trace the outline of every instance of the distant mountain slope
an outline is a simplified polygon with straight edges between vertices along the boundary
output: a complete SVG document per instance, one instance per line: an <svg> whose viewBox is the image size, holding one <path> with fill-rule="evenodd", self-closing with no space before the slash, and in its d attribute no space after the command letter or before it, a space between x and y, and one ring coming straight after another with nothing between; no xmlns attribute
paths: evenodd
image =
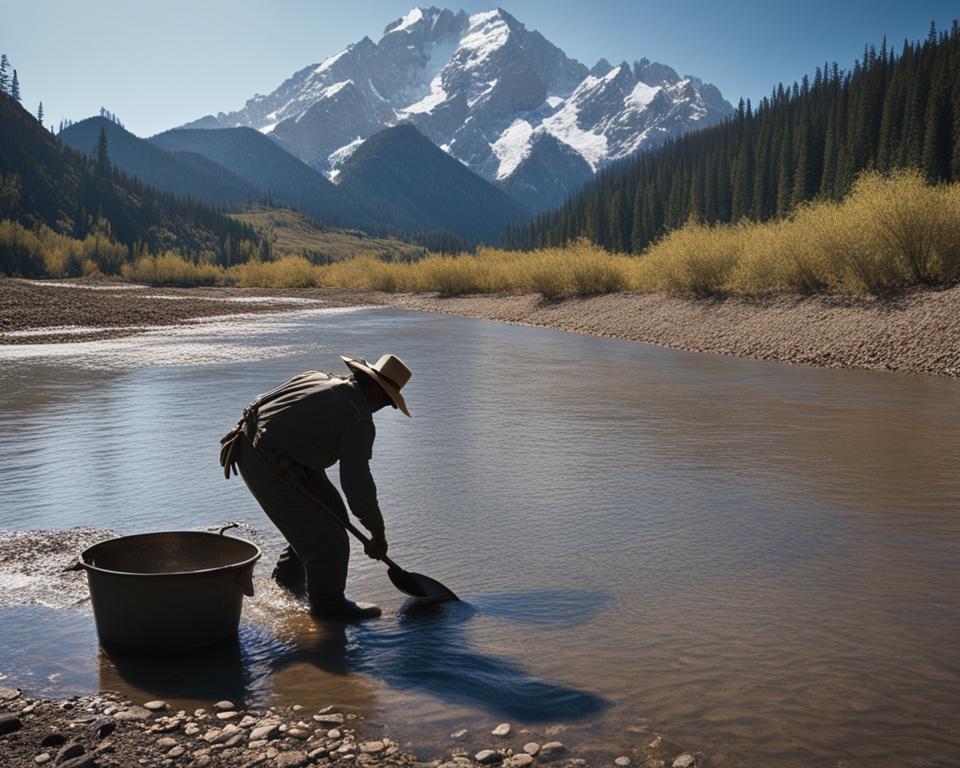
<svg viewBox="0 0 960 768"><path fill-rule="evenodd" d="M339 187L378 201L382 205L381 215L397 222L412 222L418 230L451 230L471 240L498 242L506 226L525 220L527 212L516 200L478 176L437 147L412 125L403 124L377 133L363 143L343 164L338 177Z"/></svg>
<svg viewBox="0 0 960 768"><path fill-rule="evenodd" d="M262 193L267 193L278 203L290 205L322 221L341 226L357 226L363 221L363 211L351 206L327 178L257 131L247 128L234 128L217 131L198 129L175 129L151 137L148 141L153 146L171 152L190 152L203 156L226 169Z"/></svg>
<svg viewBox="0 0 960 768"><path fill-rule="evenodd" d="M28 226L44 224L58 232L80 238L84 237L96 227L98 218L108 223L116 239L132 248L142 243L152 249L175 248L187 253L212 252L222 264L236 258L238 245L243 240L257 241L259 237L253 229L229 218L207 205L179 199L168 193L160 192L110 167L99 167L95 161L63 144L37 123L36 119L9 96L0 93L0 174L5 180L4 189L16 189L16 194L5 194L0 201L0 217L13 219Z"/></svg>
<svg viewBox="0 0 960 768"><path fill-rule="evenodd" d="M77 150L91 156L95 154L101 127L105 130L111 162L117 167L158 189L210 203L223 205L236 204L257 200L262 194L256 185L246 182L222 166L196 153L168 151L134 135L113 121L98 116L89 118L71 125L59 133L57 138Z"/></svg>
<svg viewBox="0 0 960 768"><path fill-rule="evenodd" d="M530 192L528 199L556 200L558 192L574 192L583 181L582 163L567 162L547 175L541 171L559 156L550 136L589 167L591 174L622 158L658 146L671 137L719 122L733 110L715 87L689 75L682 77L669 66L645 60L614 65L603 59L589 69L502 9L471 14L418 6L390 24L376 42L366 37L316 64L299 69L270 94L253 96L239 111L206 116L189 125L201 129L247 126L261 131L318 170L331 175L356 145L384 128L411 121L423 134L488 181L505 182L531 157L527 170L536 169L514 185Z"/></svg>

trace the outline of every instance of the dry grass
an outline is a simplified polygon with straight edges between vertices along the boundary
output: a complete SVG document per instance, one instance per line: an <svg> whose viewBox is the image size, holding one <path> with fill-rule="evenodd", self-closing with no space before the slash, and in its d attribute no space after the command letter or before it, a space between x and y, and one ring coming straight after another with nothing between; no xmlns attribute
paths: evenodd
<svg viewBox="0 0 960 768"><path fill-rule="evenodd" d="M586 241L526 253L481 247L476 254L431 255L411 260L407 255L365 253L319 266L304 255L286 255L272 261L253 260L227 268L188 260L171 251L125 263L126 250L100 235L76 241L44 229L36 233L11 222L0 222L0 265L7 274L45 274L58 277L102 273L140 282L173 285L231 285L280 288L329 287L392 292L437 293L442 296L491 293L538 293L548 298L636 290L701 295L833 292L837 293L887 295L912 286L956 283L960 278L960 184L929 186L916 171L903 171L887 177L872 172L861 176L848 198L839 203L815 202L800 208L788 219L771 222L709 225L693 221L671 233L637 257L609 253Z"/></svg>

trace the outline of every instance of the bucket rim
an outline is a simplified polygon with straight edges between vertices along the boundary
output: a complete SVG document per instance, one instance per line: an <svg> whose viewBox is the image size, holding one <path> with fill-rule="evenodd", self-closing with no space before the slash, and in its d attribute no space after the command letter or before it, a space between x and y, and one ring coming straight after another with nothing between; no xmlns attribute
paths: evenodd
<svg viewBox="0 0 960 768"><path fill-rule="evenodd" d="M80 566L87 571L92 571L105 574L136 577L156 577L185 576L224 572L241 569L249 565L254 565L262 556L262 550L258 545L244 538L232 536L226 537L222 534L208 531L155 531L136 534L132 534L105 539L88 547L78 554L77 558ZM150 573L123 571L102 568L87 562L86 558L91 551L104 544L124 540L171 534L175 535L206 536L212 536L218 539L226 538L246 544L254 549L253 555L242 561L223 566L185 571L169 571L158 573Z"/></svg>

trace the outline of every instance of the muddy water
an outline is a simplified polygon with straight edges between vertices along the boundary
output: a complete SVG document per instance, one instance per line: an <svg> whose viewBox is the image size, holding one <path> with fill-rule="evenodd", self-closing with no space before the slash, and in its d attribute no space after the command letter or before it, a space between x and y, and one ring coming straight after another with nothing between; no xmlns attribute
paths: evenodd
<svg viewBox="0 0 960 768"><path fill-rule="evenodd" d="M392 735L430 757L443 753L451 730L470 727L469 747L489 746L488 730L505 719L543 736L548 728L600 764L623 752L640 757L656 731L722 765L950 765L960 763L960 386L955 382L872 372L808 369L673 351L631 343L394 310L308 311L283 316L216 320L109 342L0 348L0 530L102 529L4 538L0 560L0 674L31 691L62 695L106 686L142 698L205 703L227 696L253 703L335 704L389 725ZM317 625L264 579L281 541L238 480L224 481L216 460L218 439L251 397L304 368L339 369L338 352L374 358L386 349L400 354L415 371L407 397L415 418L380 413L374 466L395 559L448 582L467 602L426 616L408 610L379 567L354 549L349 592L384 605L383 620L337 632ZM205 527L236 519L268 552L237 643L200 658L143 661L100 657L81 577L58 573L76 547L105 533Z"/></svg>

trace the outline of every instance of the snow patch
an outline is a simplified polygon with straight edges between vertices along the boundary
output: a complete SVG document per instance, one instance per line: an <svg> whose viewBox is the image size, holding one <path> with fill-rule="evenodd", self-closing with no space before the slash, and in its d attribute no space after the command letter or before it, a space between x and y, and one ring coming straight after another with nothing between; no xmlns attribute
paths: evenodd
<svg viewBox="0 0 960 768"><path fill-rule="evenodd" d="M656 95L661 90L660 86L651 86L639 81L630 94L628 94L624 100L625 106L639 111L647 107Z"/></svg>
<svg viewBox="0 0 960 768"><path fill-rule="evenodd" d="M468 99L468 107L472 108L479 102L491 94L498 83L498 79L494 79L486 83L485 84L485 88L478 96Z"/></svg>
<svg viewBox="0 0 960 768"><path fill-rule="evenodd" d="M280 121L270 123L260 127L257 130L263 134L267 135L271 133L279 122Z"/></svg>
<svg viewBox="0 0 960 768"><path fill-rule="evenodd" d="M330 181L335 181L340 172L341 166L356 150L365 140L358 135L354 140L331 153L328 157L330 169L327 174Z"/></svg>
<svg viewBox="0 0 960 768"><path fill-rule="evenodd" d="M563 103L564 100L563 97L557 96L548 96L546 99L546 103L551 109L556 107Z"/></svg>
<svg viewBox="0 0 960 768"><path fill-rule="evenodd" d="M372 79L368 79L368 84L372 92L379 100L383 102L387 102L387 100L382 96L373 83Z"/></svg>
<svg viewBox="0 0 960 768"><path fill-rule="evenodd" d="M565 143L581 154L594 171L605 158L608 150L607 137L601 133L595 133L581 129L578 124L579 110L573 97L559 111L542 122L542 127L549 133L559 140ZM592 79L596 82L596 78L587 78Z"/></svg>
<svg viewBox="0 0 960 768"><path fill-rule="evenodd" d="M314 70L314 74L320 74L326 71L350 50L348 47L326 59Z"/></svg>
<svg viewBox="0 0 960 768"><path fill-rule="evenodd" d="M421 8L415 7L408 12L401 20L400 24L391 29L389 33L399 32L407 29L415 24L423 18L423 13Z"/></svg>
<svg viewBox="0 0 960 768"><path fill-rule="evenodd" d="M463 68L468 69L475 68L481 64L494 52L503 46L508 40L510 33L509 27L496 10L470 16L468 29L466 35L461 39L457 54ZM466 55L460 55L462 51Z"/></svg>
<svg viewBox="0 0 960 768"><path fill-rule="evenodd" d="M438 74L430 83L430 93L419 101L408 106L399 112L402 114L430 113L433 109L447 100L448 96L443 87L442 76Z"/></svg>
<svg viewBox="0 0 960 768"><path fill-rule="evenodd" d="M527 120L517 119L501 135L497 141L490 145L492 151L499 161L499 165L496 178L501 180L511 175L530 152L530 140L534 132L533 128Z"/></svg>

